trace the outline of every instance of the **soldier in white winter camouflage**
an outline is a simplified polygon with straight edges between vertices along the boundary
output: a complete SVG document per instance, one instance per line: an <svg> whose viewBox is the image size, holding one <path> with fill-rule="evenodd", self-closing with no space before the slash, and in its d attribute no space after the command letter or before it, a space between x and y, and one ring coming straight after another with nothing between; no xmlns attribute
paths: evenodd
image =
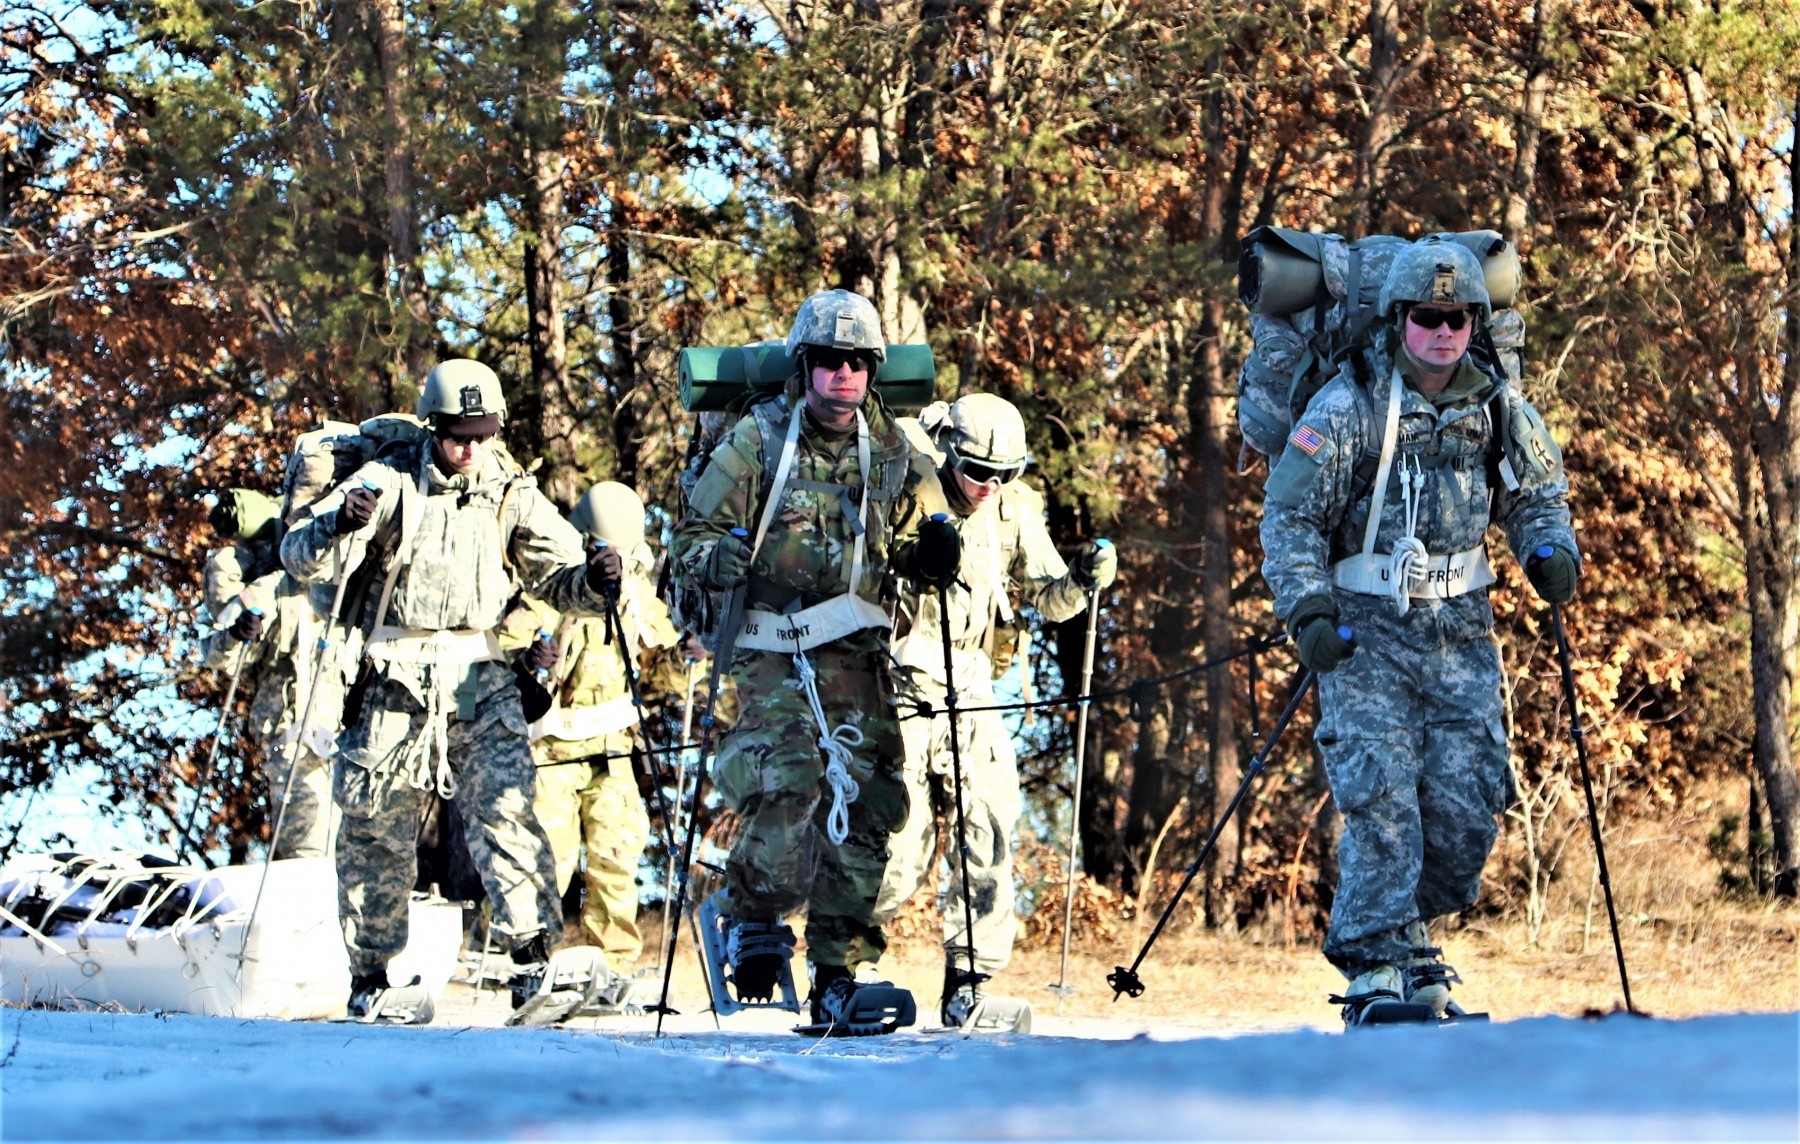
<svg viewBox="0 0 1800 1144"><path fill-rule="evenodd" d="M1498 650L1493 640L1485 534L1498 523L1540 597L1558 604L1572 599L1580 566L1561 456L1541 417L1486 355L1469 349L1491 306L1480 261L1448 236L1431 236L1397 255L1378 301L1381 323L1370 349L1359 353L1310 401L1268 477L1262 533L1265 575L1303 663L1320 675L1319 747L1343 823L1339 881L1324 953L1351 980L1341 1000L1347 1023L1454 1016L1448 985L1457 979L1428 939L1427 921L1471 906L1511 791Z"/></svg>
<svg viewBox="0 0 1800 1144"><path fill-rule="evenodd" d="M323 499L288 533L281 550L289 572L308 583L327 583L348 570L356 597L352 611L365 637L361 673L351 695L335 771L335 789L344 820L337 855L341 914L352 975L351 1014L377 1013L389 984L386 964L405 945L420 818L433 792L455 799L465 824L465 837L489 898L493 929L512 945L514 1007L534 998L562 920L550 847L532 812L534 773L520 697L495 635L517 581L561 612L601 614L601 587L618 581L623 565L617 553L599 549L584 562L580 535L495 443L506 411L497 376L480 362L454 360L441 363L424 382L417 410L430 435L389 446Z"/></svg>
<svg viewBox="0 0 1800 1144"><path fill-rule="evenodd" d="M1015 750L1001 712L988 710L958 714L963 813L968 851L969 901L964 900L958 844L940 595L914 586L903 591L893 651L896 699L905 749L910 812L890 843L892 853L876 915L885 922L927 881L943 831L949 865L941 884L945 982L939 1013L946 1025L985 1027L980 982L969 980L971 945L975 974L989 978L1009 963L1016 927L1012 859L1022 802ZM1109 544L1090 544L1069 567L1055 550L1046 529L1042 495L1019 478L1030 460L1019 410L999 396L976 393L926 409L919 421L941 456L937 470L961 543L961 572L947 593L958 706L993 705L996 646L1015 622L1014 594L1053 623L1080 613L1090 589L1109 587L1117 571L1116 550ZM1017 1027L1028 1011L1017 1002L994 1000L994 1026Z"/></svg>

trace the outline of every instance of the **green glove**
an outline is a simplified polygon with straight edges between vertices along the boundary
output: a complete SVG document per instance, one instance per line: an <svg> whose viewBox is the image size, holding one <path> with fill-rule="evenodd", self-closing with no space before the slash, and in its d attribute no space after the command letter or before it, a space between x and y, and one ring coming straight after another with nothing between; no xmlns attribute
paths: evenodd
<svg viewBox="0 0 1800 1144"><path fill-rule="evenodd" d="M1094 541L1077 557L1072 569L1078 582L1085 588L1095 590L1105 590L1116 580L1118 561L1117 550L1109 539L1102 538Z"/></svg>
<svg viewBox="0 0 1800 1144"><path fill-rule="evenodd" d="M730 533L720 537L702 567L701 578L704 587L716 591L729 591L747 579L751 564L752 553L746 538L737 534L742 530L734 530Z"/></svg>
<svg viewBox="0 0 1800 1144"><path fill-rule="evenodd" d="M1579 568L1574 555L1557 546L1543 545L1527 560L1525 568L1528 579L1539 596L1550 604L1561 605L1569 602L1574 598Z"/></svg>
<svg viewBox="0 0 1800 1144"><path fill-rule="evenodd" d="M1290 636L1294 641L1300 661L1308 669L1319 675L1328 674L1352 653L1354 646L1338 632L1336 605L1328 595L1317 595L1301 600L1289 617Z"/></svg>

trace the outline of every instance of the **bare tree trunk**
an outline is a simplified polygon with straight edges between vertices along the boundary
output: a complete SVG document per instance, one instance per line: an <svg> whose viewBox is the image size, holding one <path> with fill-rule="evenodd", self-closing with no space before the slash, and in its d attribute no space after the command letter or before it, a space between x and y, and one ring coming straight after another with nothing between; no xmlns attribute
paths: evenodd
<svg viewBox="0 0 1800 1144"><path fill-rule="evenodd" d="M1542 123L1552 85L1549 63L1545 55L1548 34L1558 14L1558 0L1539 0L1536 7L1530 53L1524 61L1525 78L1520 107L1514 118L1515 152L1512 173L1504 211L1503 231L1506 239L1518 248L1528 241L1529 207L1533 191L1542 131Z"/></svg>
<svg viewBox="0 0 1800 1144"><path fill-rule="evenodd" d="M559 97L565 68L562 0L538 0L522 13L522 61L518 116L522 142L524 208L528 231L523 235L527 333L536 416L535 436L545 465L538 475L541 487L553 502L568 508L580 494L583 477L576 456L576 416L569 396L561 251L565 216L566 158L560 144L562 117Z"/></svg>
<svg viewBox="0 0 1800 1144"><path fill-rule="evenodd" d="M1233 635L1231 622L1232 554L1229 517L1229 423L1228 392L1221 344L1224 302L1216 291L1203 302L1199 349L1190 401L1198 485L1199 530L1202 542L1200 598L1200 627L1205 658L1214 660L1229 653ZM1206 736L1211 799L1209 822L1218 822L1242 777L1235 720L1235 685L1229 664L1211 669L1206 676ZM1235 925L1237 905L1231 882L1241 845L1240 818L1224 824L1206 876L1206 918L1208 926Z"/></svg>
<svg viewBox="0 0 1800 1144"><path fill-rule="evenodd" d="M411 96L404 13L401 0L374 0L367 12L378 51L386 126L383 169L387 214L389 288L399 290L404 329L395 348L396 371L420 381L431 366L435 341L421 268L419 267L412 139Z"/></svg>
<svg viewBox="0 0 1800 1144"><path fill-rule="evenodd" d="M1363 98L1365 109L1364 127L1355 156L1353 192L1356 196L1349 224L1350 237L1363 237L1379 221L1385 201L1385 181L1389 148L1396 134L1393 105L1400 72L1398 32L1398 0L1371 0L1367 26L1371 53Z"/></svg>

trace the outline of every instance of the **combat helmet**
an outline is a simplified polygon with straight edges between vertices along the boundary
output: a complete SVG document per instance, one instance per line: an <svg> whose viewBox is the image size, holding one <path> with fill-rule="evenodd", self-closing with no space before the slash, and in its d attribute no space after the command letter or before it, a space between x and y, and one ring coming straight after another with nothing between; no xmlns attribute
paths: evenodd
<svg viewBox="0 0 1800 1144"><path fill-rule="evenodd" d="M571 523L585 536L601 541L628 554L645 542L645 503L634 489L615 481L603 481L593 486L578 500L569 517Z"/></svg>
<svg viewBox="0 0 1800 1144"><path fill-rule="evenodd" d="M966 394L947 406L937 405L920 417L937 446L944 452L949 463L978 482L998 477L1003 483L1018 475L1030 460L1023 418L1015 406L1000 396L984 393Z"/></svg>
<svg viewBox="0 0 1800 1144"><path fill-rule="evenodd" d="M833 289L812 294L800 306L786 341L788 356L802 366L806 347L828 347L843 351L859 351L870 355L876 364L886 360L886 348L879 315L871 302L862 296L843 289Z"/></svg>
<svg viewBox="0 0 1800 1144"><path fill-rule="evenodd" d="M1450 233L1431 234L1410 245L1394 258L1378 298L1377 308L1381 318L1396 319L1398 308L1414 304L1441 306L1473 306L1484 321L1491 316L1492 306L1481 261Z"/></svg>
<svg viewBox="0 0 1800 1144"><path fill-rule="evenodd" d="M416 416L429 422L440 435L478 436L496 433L505 420L506 404L498 376L486 365L470 359L451 359L439 363L426 378L421 388L416 408Z"/></svg>

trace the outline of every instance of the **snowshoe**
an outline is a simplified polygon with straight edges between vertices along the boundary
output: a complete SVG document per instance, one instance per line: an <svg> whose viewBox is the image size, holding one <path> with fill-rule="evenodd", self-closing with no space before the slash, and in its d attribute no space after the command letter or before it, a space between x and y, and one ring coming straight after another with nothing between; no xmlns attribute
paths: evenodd
<svg viewBox="0 0 1800 1144"><path fill-rule="evenodd" d="M857 982L844 967L818 967L810 1003L812 1023L796 1027L794 1031L803 1035L821 1037L867 1036L888 1034L916 1022L916 1004L910 991L883 981Z"/></svg>
<svg viewBox="0 0 1800 1144"><path fill-rule="evenodd" d="M592 1004L611 983L612 977L602 951L592 946L575 946L557 950L543 964L520 963L509 982L514 1009L505 1022L508 1027L553 1025L562 1022Z"/></svg>
<svg viewBox="0 0 1800 1144"><path fill-rule="evenodd" d="M408 985L396 987L390 985L385 972L353 977L351 996L344 1016L337 1020L369 1024L399 1024L420 1025L430 1023L435 1015L435 1000L416 975Z"/></svg>
<svg viewBox="0 0 1800 1144"><path fill-rule="evenodd" d="M1016 998L984 995L979 986L988 975L975 975L973 980L968 972L947 968L945 987L940 1009L941 1031L990 1034L1009 1033L1030 1034L1032 1024L1032 1007L1027 1000Z"/></svg>
<svg viewBox="0 0 1800 1144"><path fill-rule="evenodd" d="M735 918L723 912L725 902L722 890L702 902L698 909L701 955L710 983L715 1015L728 1016L745 1009L774 1008L799 1013L801 1009L793 979L791 961L796 939L791 927L779 922L761 922Z"/></svg>
<svg viewBox="0 0 1800 1144"><path fill-rule="evenodd" d="M629 975L613 975L592 1001L581 1008L578 1016L637 1016L650 1012L660 999L661 974L653 968L646 968Z"/></svg>
<svg viewBox="0 0 1800 1144"><path fill-rule="evenodd" d="M1428 1003L1408 1001L1405 979L1399 965L1381 964L1355 977L1343 995L1331 995L1330 1002L1342 1006L1342 1016L1347 1028L1369 1025L1436 1022L1437 1011Z"/></svg>

